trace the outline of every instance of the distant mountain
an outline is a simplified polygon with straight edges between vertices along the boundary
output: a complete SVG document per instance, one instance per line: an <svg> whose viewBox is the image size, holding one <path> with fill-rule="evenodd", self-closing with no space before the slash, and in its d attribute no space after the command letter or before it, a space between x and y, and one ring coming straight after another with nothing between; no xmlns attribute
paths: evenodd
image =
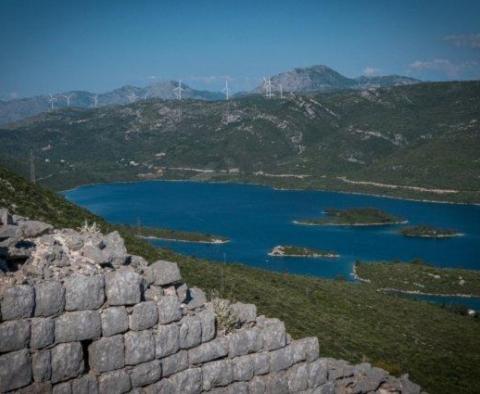
<svg viewBox="0 0 480 394"><path fill-rule="evenodd" d="M178 83L174 81L163 81L155 83L143 88L127 85L115 90L97 95L94 93L86 91L72 91L54 94L53 97L54 102L53 105L55 109L71 107L86 108L94 108L96 96L96 106L116 105L120 105L132 103L137 101L151 98L174 99L175 95L173 89L177 87ZM0 101L0 125L13 122L48 111L51 107L50 101L50 97L46 95L42 95L34 97ZM224 97L223 93L198 90L193 89L182 83L183 88L182 97L185 98L203 100L218 100Z"/></svg>
<svg viewBox="0 0 480 394"><path fill-rule="evenodd" d="M359 89L405 85L417 83L421 81L412 78L394 75L380 76L349 78L326 66L322 65L317 65L305 68L296 68L293 70L274 75L271 79L273 91L278 91L281 84L284 92L306 93L311 92L325 92L349 89ZM254 89L253 93L259 93L264 91L263 84Z"/></svg>

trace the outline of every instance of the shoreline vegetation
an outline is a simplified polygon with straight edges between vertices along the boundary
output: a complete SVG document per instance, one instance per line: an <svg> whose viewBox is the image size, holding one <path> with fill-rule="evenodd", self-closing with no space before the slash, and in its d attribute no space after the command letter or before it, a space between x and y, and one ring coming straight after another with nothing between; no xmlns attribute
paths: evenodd
<svg viewBox="0 0 480 394"><path fill-rule="evenodd" d="M293 223L298 225L323 226L377 226L392 225L405 224L409 221L407 221L375 208L359 208L345 209L343 210L330 208L325 210L325 217L312 219L294 220Z"/></svg>
<svg viewBox="0 0 480 394"><path fill-rule="evenodd" d="M415 260L409 263L401 262L377 262L367 263L358 261L354 264L352 275L356 280L373 285L378 291L390 293L393 292L417 295L461 297L465 298L480 297L480 272L472 270L448 268L438 268L430 265L420 260Z"/></svg>
<svg viewBox="0 0 480 394"><path fill-rule="evenodd" d="M134 234L139 238L150 240L161 240L179 242L204 243L207 244L222 244L230 242L228 238L221 236L197 232L193 232L169 229L140 226L130 226L126 225L120 227L125 227L128 231Z"/></svg>
<svg viewBox="0 0 480 394"><path fill-rule="evenodd" d="M438 239L445 238L449 238L463 236L463 234L455 230L451 229L435 228L431 226L423 225L414 226L403 228L400 232L403 236L410 237L429 238Z"/></svg>
<svg viewBox="0 0 480 394"><path fill-rule="evenodd" d="M297 257L320 258L337 258L341 256L334 252L330 251L326 251L315 249L303 247L287 245L278 245L273 248L271 252L268 253L269 256L274 257Z"/></svg>

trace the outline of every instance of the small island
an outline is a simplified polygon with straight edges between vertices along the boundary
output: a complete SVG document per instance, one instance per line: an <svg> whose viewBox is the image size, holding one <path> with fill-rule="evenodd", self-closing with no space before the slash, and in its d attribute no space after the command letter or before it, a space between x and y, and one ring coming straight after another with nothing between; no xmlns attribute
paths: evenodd
<svg viewBox="0 0 480 394"><path fill-rule="evenodd" d="M183 231L170 229L139 226L123 226L140 238L147 239L154 239L170 241L200 243L217 244L221 244L229 242L229 239L221 236L196 232Z"/></svg>
<svg viewBox="0 0 480 394"><path fill-rule="evenodd" d="M340 256L334 252L330 251L326 251L309 248L296 246L285 245L279 245L274 247L268 255L274 257L298 257L321 258L337 258Z"/></svg>
<svg viewBox="0 0 480 394"><path fill-rule="evenodd" d="M431 226L423 225L418 225L410 227L403 228L400 232L401 234L407 237L435 238L448 238L455 237L463 235L462 234L452 229L435 228Z"/></svg>
<svg viewBox="0 0 480 394"><path fill-rule="evenodd" d="M407 221L375 208L354 208L345 210L335 209L329 209L325 210L326 217L315 219L297 220L293 223L301 225L313 225L336 226L378 226L400 224L405 224Z"/></svg>

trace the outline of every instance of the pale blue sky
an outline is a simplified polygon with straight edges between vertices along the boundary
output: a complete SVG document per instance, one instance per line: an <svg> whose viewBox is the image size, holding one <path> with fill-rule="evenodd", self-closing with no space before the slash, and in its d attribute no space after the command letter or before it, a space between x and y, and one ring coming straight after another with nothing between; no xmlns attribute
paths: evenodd
<svg viewBox="0 0 480 394"><path fill-rule="evenodd" d="M350 77L364 74L404 74L428 80L480 79L480 1L364 0L341 1L301 0L250 1L218 0L151 1L97 0L0 0L0 97L21 96L78 89L102 92L127 84L145 85L153 77L160 79L183 79L196 88L220 89L225 77L229 77L231 87L235 90L252 88L263 75L274 74L294 67L325 64Z"/></svg>

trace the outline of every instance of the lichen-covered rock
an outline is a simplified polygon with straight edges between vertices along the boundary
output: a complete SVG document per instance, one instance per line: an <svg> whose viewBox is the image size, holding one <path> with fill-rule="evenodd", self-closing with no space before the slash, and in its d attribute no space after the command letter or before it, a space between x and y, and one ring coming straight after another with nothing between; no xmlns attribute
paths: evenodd
<svg viewBox="0 0 480 394"><path fill-rule="evenodd" d="M35 285L36 304L35 309L35 316L43 316L45 317L57 315L63 312L65 303L65 290L59 281L43 281Z"/></svg>
<svg viewBox="0 0 480 394"><path fill-rule="evenodd" d="M24 349L19 351L5 354L0 356L0 392L5 392L27 386L32 380L32 374L31 359L28 350Z"/></svg>
<svg viewBox="0 0 480 394"><path fill-rule="evenodd" d="M155 356L155 344L153 338L152 332L149 330L142 331L137 331L139 332L131 331L127 332L124 337L125 345L125 365L134 365L153 360Z"/></svg>
<svg viewBox="0 0 480 394"><path fill-rule="evenodd" d="M214 338L216 333L216 321L215 314L210 310L205 310L198 313L198 317L199 317L201 321L202 335L202 342L207 342Z"/></svg>
<svg viewBox="0 0 480 394"><path fill-rule="evenodd" d="M100 394L122 394L128 392L131 388L131 383L130 378L127 372L122 369L110 372L103 374L98 378L99 390Z"/></svg>
<svg viewBox="0 0 480 394"><path fill-rule="evenodd" d="M155 332L154 330L155 347L156 357L161 358L172 354L177 352L180 348L179 335L179 327L175 324L171 324L167 325L163 325L159 326Z"/></svg>
<svg viewBox="0 0 480 394"><path fill-rule="evenodd" d="M160 379L162 375L162 368L161 364L159 360L153 360L153 361L145 363L138 365L131 370L130 375L131 383L133 387L139 387L148 385L154 383Z"/></svg>
<svg viewBox="0 0 480 394"><path fill-rule="evenodd" d="M172 384L175 389L174 394L197 394L201 392L202 388L202 370L199 368L195 368L193 369L189 369L178 373L170 377L169 380Z"/></svg>
<svg viewBox="0 0 480 394"><path fill-rule="evenodd" d="M177 353L171 355L162 359L163 376L169 376L184 370L188 368L189 364L188 357L188 351L182 350Z"/></svg>
<svg viewBox="0 0 480 394"><path fill-rule="evenodd" d="M264 349L270 351L278 349L284 347L287 343L287 338L286 333L285 326L283 322L277 319L266 319L262 330L262 334Z"/></svg>
<svg viewBox="0 0 480 394"><path fill-rule="evenodd" d="M106 274L106 290L107 300L109 304L114 306L119 305L132 305L141 301L141 291L142 281L140 275L131 271L123 270L125 271L115 271Z"/></svg>
<svg viewBox="0 0 480 394"><path fill-rule="evenodd" d="M51 352L48 350L44 350L33 354L32 359L32 365L33 377L35 382L42 382L49 381L51 377L52 368L51 367Z"/></svg>
<svg viewBox="0 0 480 394"><path fill-rule="evenodd" d="M268 353L256 353L256 354L251 355L254 368L254 374L257 375L262 375L267 374L270 370L270 359Z"/></svg>
<svg viewBox="0 0 480 394"><path fill-rule="evenodd" d="M21 349L27 346L28 342L30 338L30 322L27 320L14 320L12 321L7 321L0 324L0 353L8 352Z"/></svg>
<svg viewBox="0 0 480 394"><path fill-rule="evenodd" d="M63 314L55 320L55 339L57 343L79 341L98 338L101 334L101 321L99 311L79 311L77 312L71 312Z"/></svg>
<svg viewBox="0 0 480 394"><path fill-rule="evenodd" d="M140 330L144 330L153 327L158 321L158 310L157 306L154 302L150 301L146 301L135 305L129 319L130 319L130 329L136 331Z"/></svg>
<svg viewBox="0 0 480 394"><path fill-rule="evenodd" d="M163 286L167 285L181 281L180 271L177 264L168 261L158 260L150 265L145 272L147 277L150 282L156 285Z"/></svg>
<svg viewBox="0 0 480 394"><path fill-rule="evenodd" d="M182 311L180 307L180 304L176 296L162 296L158 301L158 320L159 324L167 324L179 320L182 316Z"/></svg>
<svg viewBox="0 0 480 394"><path fill-rule="evenodd" d="M298 362L307 360L309 362L316 360L319 356L319 349L318 338L314 337L307 337L309 338L304 338L294 341L290 344L293 352L294 363L298 363Z"/></svg>
<svg viewBox="0 0 480 394"><path fill-rule="evenodd" d="M277 372L289 368L293 363L293 354L292 349L289 345L287 347L273 351L269 353L270 359L270 372Z"/></svg>
<svg viewBox="0 0 480 394"><path fill-rule="evenodd" d="M201 320L196 316L185 316L180 323L179 338L180 348L187 349L196 346L200 344L202 339Z"/></svg>
<svg viewBox="0 0 480 394"><path fill-rule="evenodd" d="M253 361L251 356L247 355L246 356L242 356L232 359L233 381L247 381L253 378L254 374L254 370L255 370Z"/></svg>
<svg viewBox="0 0 480 394"><path fill-rule="evenodd" d="M107 308L103 310L101 315L102 327L102 332L103 336L110 336L126 332L129 326L129 320L127 312L124 306L117 307L113 307Z"/></svg>
<svg viewBox="0 0 480 394"><path fill-rule="evenodd" d="M99 308L103 305L105 298L104 288L105 286L104 275L99 275L88 276L82 275L73 275L65 281L66 296L66 302L65 309L69 311L93 310Z"/></svg>
<svg viewBox="0 0 480 394"><path fill-rule="evenodd" d="M164 294L162 287L158 286L150 285L145 291L144 293L144 297L146 301L152 301L157 302L161 299Z"/></svg>
<svg viewBox="0 0 480 394"><path fill-rule="evenodd" d="M78 376L84 372L84 363L82 345L78 342L74 342L72 343L65 343L55 346L51 351L52 375L51 382L55 383L67 380Z"/></svg>
<svg viewBox="0 0 480 394"><path fill-rule="evenodd" d="M95 371L99 373L111 371L117 369L123 368L125 364L124 339L122 335L115 335L117 336L105 337L91 343L88 349L90 367Z"/></svg>
<svg viewBox="0 0 480 394"><path fill-rule="evenodd" d="M54 335L55 323L52 318L35 318L31 320L31 338L30 345L32 349L40 349L52 344L54 341Z"/></svg>
<svg viewBox="0 0 480 394"><path fill-rule="evenodd" d="M85 375L77 379L72 380L72 394L98 394L98 388L97 379L92 375Z"/></svg>
<svg viewBox="0 0 480 394"><path fill-rule="evenodd" d="M193 348L189 350L189 361L191 365L195 365L202 364L209 361L215 360L222 357L226 356L228 353L228 339L224 338L217 338L217 339L204 343L197 347Z"/></svg>
<svg viewBox="0 0 480 394"><path fill-rule="evenodd" d="M282 372L272 373L267 376L266 385L268 394L289 394L288 379L288 375L286 371L280 371Z"/></svg>
<svg viewBox="0 0 480 394"><path fill-rule="evenodd" d="M33 287L26 285L21 285L5 289L1 303L2 320L9 320L32 317L35 305L35 296Z"/></svg>
<svg viewBox="0 0 480 394"><path fill-rule="evenodd" d="M249 394L265 394L267 390L266 389L266 385L265 381L266 380L261 377L254 377L249 383Z"/></svg>
<svg viewBox="0 0 480 394"><path fill-rule="evenodd" d="M289 371L288 376L288 384L290 392L299 392L308 389L308 369L307 364L303 363L299 364L293 366Z"/></svg>
<svg viewBox="0 0 480 394"><path fill-rule="evenodd" d="M206 391L218 386L225 386L231 383L233 379L233 372L231 362L228 358L223 360L213 361L202 366L203 380L203 389Z"/></svg>
<svg viewBox="0 0 480 394"><path fill-rule="evenodd" d="M252 328L250 329L244 329L237 331L233 333L229 336L229 357L233 358L234 357L260 351L263 345L263 341L262 337L257 329Z"/></svg>
<svg viewBox="0 0 480 394"><path fill-rule="evenodd" d="M317 359L317 360L309 364L307 369L308 373L308 386L311 388L315 388L327 383L328 363L327 359Z"/></svg>
<svg viewBox="0 0 480 394"><path fill-rule="evenodd" d="M257 312L255 304L246 304L238 302L231 305L232 311L238 319L241 324L251 323L255 322Z"/></svg>

